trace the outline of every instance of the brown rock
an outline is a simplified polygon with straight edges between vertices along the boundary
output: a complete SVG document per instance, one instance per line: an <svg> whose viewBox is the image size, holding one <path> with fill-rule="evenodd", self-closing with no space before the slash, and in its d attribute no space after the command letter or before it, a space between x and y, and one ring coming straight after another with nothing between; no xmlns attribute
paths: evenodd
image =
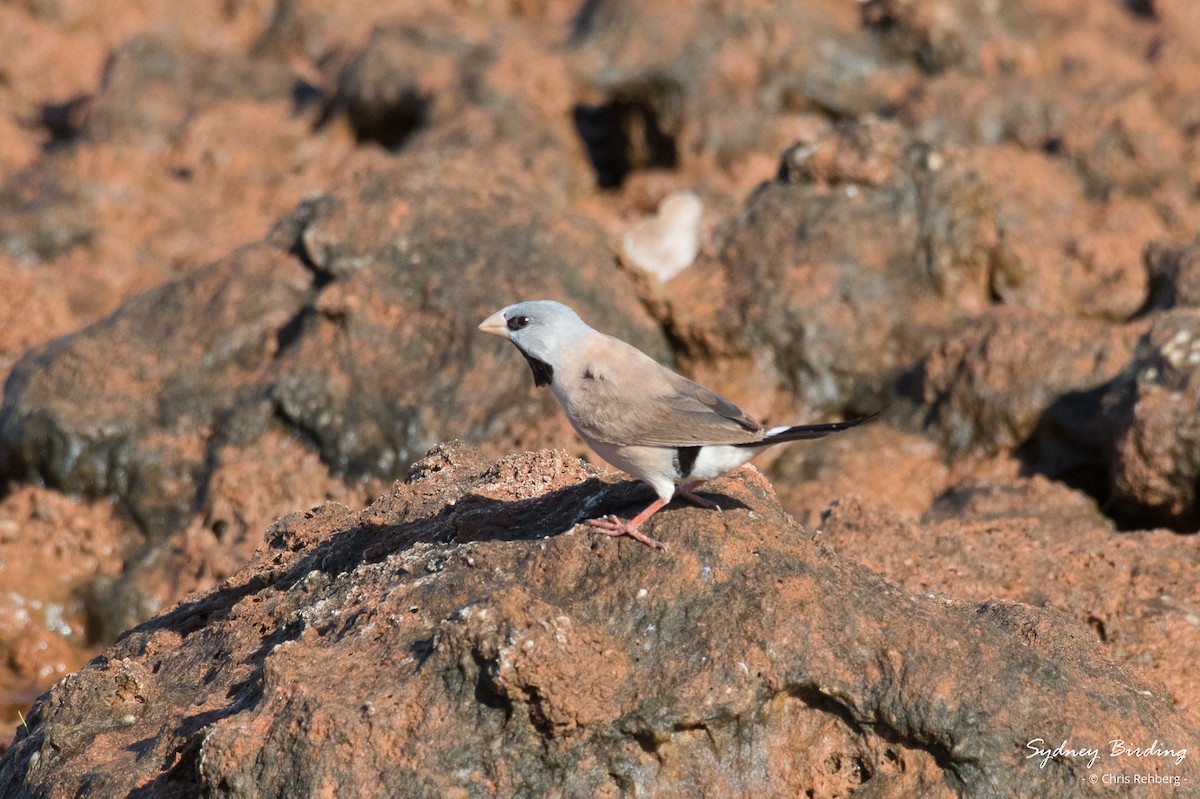
<svg viewBox="0 0 1200 799"><path fill-rule="evenodd" d="M8 475L94 496L112 494L121 499L146 530L158 537L185 527L212 469L213 448L222 444L249 445L278 420L316 445L325 463L337 473L394 478L434 441L452 433L498 441L543 430L554 400L529 403L529 376L514 353L483 341L475 326L496 308L523 298L553 297L570 302L584 316L664 360L670 356L662 336L612 263L602 233L581 218L541 210L544 197L517 172L487 173L481 161L424 166L411 162L366 173L343 188L306 203L278 226L268 243L250 247L201 272L130 301L112 318L27 357L15 371L0 411L0 459ZM551 431L566 428L556 412ZM604 323L621 319L624 330Z"/></svg>
<svg viewBox="0 0 1200 799"><path fill-rule="evenodd" d="M913 86L917 72L905 63L896 64L874 40L852 33L853 19L847 8L786 4L708 7L686 2L657 3L652 6L623 0L584 8L575 20L573 65L588 83L574 108L575 119L601 187L617 187L633 172L658 168L681 169L699 177L774 148L790 112L825 109L834 116L850 119L891 110Z"/></svg>
<svg viewBox="0 0 1200 799"><path fill-rule="evenodd" d="M1116 729L1125 740L1176 748L1194 745L1197 733L1166 701L1105 656L1087 627L1056 611L1000 602L962 602L911 594L817 545L781 512L763 478L748 468L709 487L732 502L723 513L672 507L649 523L673 549L655 554L635 542L593 538L574 523L592 513L617 510L636 499L627 488L606 488L582 464L560 453L524 454L490 464L471 451L454 446L436 451L414 470L418 476L358 514L334 505L279 520L252 564L222 586L130 632L104 655L42 697L0 765L2 790L70 797L84 784L106 793L210 793L223 796L332 793L349 796L519 794L692 796L701 791L779 795L858 790L891 795L1010 795L1034 789L1042 796L1108 795L1111 789L1089 783L1088 755L1031 760L1031 739L1107 749ZM1158 757L1100 765L1193 782L1200 776L1193 762Z"/></svg>
<svg viewBox="0 0 1200 799"><path fill-rule="evenodd" d="M988 47L994 39L1028 33L1029 19L1015 6L1003 3L984 5L963 0L933 0L927 3L916 0L865 0L859 5L864 25L876 31L882 40L898 53L914 60L926 71L934 73L952 67L965 67L978 69Z"/></svg>
<svg viewBox="0 0 1200 799"><path fill-rule="evenodd" d="M145 529L161 534L186 524L198 485L205 477L208 439L227 416L256 395L263 370L271 363L279 347L279 330L298 314L311 295L311 273L283 251L268 245L240 251L221 264L128 301L115 316L24 357L9 380L0 414L0 459L6 476L45 481L58 489L94 497L115 494Z"/></svg>
<svg viewBox="0 0 1200 799"><path fill-rule="evenodd" d="M976 477L955 484L943 492L922 516L924 522L950 522L970 523L1004 519L1034 519L1051 528L1066 529L1083 525L1101 530L1115 530L1112 520L1102 514L1095 500L1088 495L1038 475L1028 478L1006 477Z"/></svg>
<svg viewBox="0 0 1200 799"><path fill-rule="evenodd" d="M821 516L832 503L844 497L853 496L868 506L884 507L897 514L920 518L951 483L952 477L945 453L939 445L927 437L903 431L883 421L869 424L852 433L845 433L816 442L777 448L773 462L764 457L756 462L770 478L779 495L781 504L808 529L818 529Z"/></svg>
<svg viewBox="0 0 1200 799"><path fill-rule="evenodd" d="M945 340L921 362L918 373L919 395L928 412L927 419L952 454L1023 450L1022 455L1045 474L1083 479L1107 459L1105 448L1111 436L1100 413L1100 397L1128 362L1141 325L1115 326L1087 320L1049 317L1023 310L996 310L980 318L974 325Z"/></svg>
<svg viewBox="0 0 1200 799"><path fill-rule="evenodd" d="M280 509L312 507L331 500L363 505L369 497L378 494L378 481L345 483L333 475L310 448L281 430L271 429L250 444L217 446L210 460L211 470L199 498L202 504L183 529L149 540L144 546L128 549L119 573L96 573L82 592L94 641L111 642L123 631L177 603L189 594L207 591L239 570L251 557L261 542L261 531L279 517Z"/></svg>
<svg viewBox="0 0 1200 799"><path fill-rule="evenodd" d="M1116 514L1144 525L1145 518L1193 533L1200 525L1200 499L1196 496L1200 479L1200 319L1200 309L1182 308L1155 316L1149 329L1138 342L1136 356L1104 395L1106 415L1113 428L1115 451L1110 467Z"/></svg>
<svg viewBox="0 0 1200 799"><path fill-rule="evenodd" d="M563 53L557 47L554 31L535 24L515 29L508 21L491 20L486 12L470 22L447 13L432 2L426 14L417 13L416 4L402 3L373 30L365 45L355 45L353 56L340 72L327 78L333 87L318 125L323 130L344 117L357 142L378 144L392 152L423 152L429 157L457 160L488 151L492 160L509 159L543 191L559 193L588 182L586 163L569 118L569 106L574 88Z"/></svg>
<svg viewBox="0 0 1200 799"><path fill-rule="evenodd" d="M321 277L322 287L312 306L289 333L294 338L275 364L269 394L279 417L317 443L324 460L339 472L395 477L433 443L452 434L500 443L525 434L544 444L555 439L546 433L567 429L551 396L544 391L531 401L531 379L518 354L481 338L476 325L494 310L521 299L555 298L573 305L585 319L663 360L670 358L663 334L639 305L629 282L615 269L602 232L582 218L560 210L545 212L546 196L511 165L471 160L420 169L411 164L373 173L302 208L289 224L298 224L297 246Z"/></svg>
<svg viewBox="0 0 1200 799"><path fill-rule="evenodd" d="M950 46L950 67L928 77L897 113L915 135L939 149L957 145L968 150L997 199L997 223L1010 278L996 285L1003 301L1043 309L1123 321L1138 310L1146 299L1146 275L1136 256L1150 238L1192 238L1199 223L1194 196L1200 173L1190 139L1195 122L1194 93L1200 56L1194 43L1198 23L1194 11L1172 2L1168 11L1137 15L1138 3L1098 3L1085 8L1053 0L1017 5L883 0L866 6L881 9L878 32L886 41L903 43L918 64L935 41L967 44L965 50Z"/></svg>
<svg viewBox="0 0 1200 799"><path fill-rule="evenodd" d="M877 410L904 373L928 378L936 397L902 391L891 423L763 458L787 507L812 523L835 501L823 538L916 590L1055 605L1087 627L1079 640L1140 673L1195 724L1195 542L1159 531L1119 536L1097 506L1125 527L1196 529L1192 378L1167 344L1191 322L1142 315L1194 307L1193 244L1200 222L1200 5L1191 0L1120 2L904 0L786 4L537 0L202 2L187 4L18 0L0 6L0 375L30 349L74 333L36 378L24 364L8 382L10 410L26 396L51 415L19 422L21 456L44 466L10 471L0 499L0 584L18 587L0 608L0 701L21 704L123 627L236 575L272 517L331 498L356 506L379 489L330 472L402 473L400 454L455 434L489 442L489 454L552 444L582 449L546 393L534 393L512 348L478 339L464 320L529 288L573 299L597 326L669 355L605 248L672 190L699 193L713 244L668 290L638 289L671 336L683 368L773 424ZM511 567L523 582L470 590L452 557L445 569L487 618L453 620L464 598L365 653L388 668L410 654L386 646L443 630L443 647L424 661L465 685L457 717L440 698L388 698L376 673L356 678L365 655L324 621L328 660L349 677L346 707L304 696L296 674L325 679L310 649L271 648L304 625L265 583L246 594L283 609L258 640L240 640L230 618L178 620L134 636L150 657L218 635L203 678L176 685L170 668L196 673L180 655L155 674L119 664L84 672L111 703L98 710L69 682L58 688L64 717L79 702L78 730L53 732L50 746L85 747L92 763L87 792L127 794L125 764L176 769L145 792L185 794L198 783L202 730L216 796L255 788L244 753L302 751L289 721L332 738L371 725L382 747L345 766L347 785L373 773L379 794L446 793L398 743L485 720L493 734L456 768L492 767L466 794L518 784L523 763L553 761L580 780L563 793L906 794L971 791L911 742L859 722L891 702L928 733L924 703L856 691L853 716L812 707L818 695L763 687L724 716L695 725L695 683L738 684L688 672L696 658L759 646L838 687L829 663L770 641L767 621L792 634L803 621L747 612L742 600L801 615L818 606L785 589L782 607L743 569L748 594L728 602L749 638L681 638L659 686L638 678L648 656L580 593L605 576L581 569L569 537L549 539L546 565L585 587L569 597L545 594L551 577ZM413 513L472 547L519 547L512 531L580 517L591 495L570 488L593 474L565 456L514 461L447 510L445 490L405 494ZM160 288L209 267L235 273L235 252L306 199L269 240L282 274L300 274L303 300L219 282ZM107 320L127 298L153 289L180 329L136 347ZM144 546L104 505L21 484L62 474L89 493L110 490L157 531ZM329 556L325 574L394 563L395 529ZM232 358L196 319L229 301L228 320L262 346ZM866 610L922 655L901 655L916 680L940 637L896 626L894 609ZM538 284L536 257L494 285L478 262L512 265L547 242L568 267ZM675 634L716 616L667 573ZM423 482L479 476L475 459L442 454L417 468ZM307 554L335 533L317 522L279 538ZM517 732L550 745L542 761L502 758ZM401 708L406 732L395 734L352 700ZM314 744L294 772L314 784L330 747ZM322 588L320 569L306 589L359 610L337 580ZM890 661L875 649L842 665L868 675ZM473 395L476 405L427 402L424 388ZM567 490L523 506L513 486ZM621 193L592 190L602 169L624 178ZM992 794L1043 793L1044 783L1007 782ZM137 722L139 702L186 709ZM422 569L442 543L402 550ZM856 527L847 520L853 497L876 516ZM617 757L592 746L596 732L626 746ZM477 294L454 296L445 283L462 273ZM642 502L634 489L610 489L612 504ZM655 523L705 515L674 507ZM995 323L989 305L1026 309ZM731 752L757 772L734 779ZM626 681L586 681L610 665ZM402 252L396 230L429 246ZM848 640L817 628L815 647ZM1157 322L1132 364L1133 339ZM256 328L253 314L292 308ZM463 368L434 371L439 354ZM950 700L968 709L969 685Z"/></svg>
<svg viewBox="0 0 1200 799"><path fill-rule="evenodd" d="M140 543L140 537L116 516L106 503L81 503L44 488L21 487L0 500L0 608L0 719L16 721L18 711L25 711L35 697L63 676L81 666L96 653L99 639L85 595L89 582L99 576L113 577L120 572L126 552Z"/></svg>
<svg viewBox="0 0 1200 799"><path fill-rule="evenodd" d="M1190 666L1200 655L1200 561L1192 538L1160 530L1120 534L1098 511L1091 498L1040 477L968 481L949 490L920 522L898 515L883 506L870 507L856 500L841 500L823 517L820 541L869 567L911 592L945 594L967 601L1007 601L1056 608L1091 628L1091 635L1113 660L1150 679L1149 689L1168 697L1193 726L1200 720L1200 691Z"/></svg>
<svg viewBox="0 0 1200 799"><path fill-rule="evenodd" d="M1141 309L1147 299L1148 275L1140 254L1147 238L1168 234L1172 227L1164 223L1157 208L1119 195L1100 205L1091 201L1080 191L1078 174L1069 166L1040 152L1026 152L1009 144L995 147L973 149L966 158L978 172L994 199L998 244L991 265L989 287L993 296L1005 304L1023 307L1051 315L1075 315L1123 323Z"/></svg>
<svg viewBox="0 0 1200 799"><path fill-rule="evenodd" d="M117 3L98 16L89 8L74 8L42 38L42 47L17 47L26 59L52 51L54 67L37 78L39 88L53 92L67 74L73 75L72 93L39 97L47 120L42 156L19 173L3 175L0 202L0 282L15 289L14 302L0 307L0 362L6 371L24 350L111 315L124 299L189 273L262 236L277 219L318 186L327 184L352 149L352 137L337 130L311 131L320 107L303 99L316 93L281 59L250 56L223 36L241 40L246 17L241 10L225 9L225 19L202 33L187 26L221 13L207 4L190 7L189 13L155 23ZM107 73L100 74L104 53L94 50L104 40L115 49ZM95 63L85 83L73 71L80 63ZM146 25L160 32L159 37L135 36ZM13 14L7 5L0 13L6 20Z"/></svg>
<svg viewBox="0 0 1200 799"><path fill-rule="evenodd" d="M980 141L995 144L1011 140L1054 157L1065 157L1082 179L1088 195L1100 201L1120 192L1142 197L1164 188L1185 191L1190 175L1169 166L1188 159L1182 100L1190 81L1180 78L1182 62L1195 65L1197 54L1193 39L1194 13L1173 11L1170 21L1128 13L1138 4L1095 4L1086 9L1056 0L1048 0L1020 7L1002 4L981 9L975 4L953 0L924 3L885 0L868 4L893 11L884 17L881 34L890 41L909 42L910 57L920 63L932 40L969 43L966 48L945 47L958 62L925 84L929 91L915 97L904 113L921 121L937 143ZM1159 70L1154 53L1159 47L1169 53L1171 66Z"/></svg>
<svg viewBox="0 0 1200 799"><path fill-rule="evenodd" d="M1146 310L1164 310L1179 307L1200 307L1200 237L1191 243L1180 245L1160 240L1151 241L1145 248L1143 256L1149 273L1150 295Z"/></svg>
<svg viewBox="0 0 1200 799"><path fill-rule="evenodd" d="M214 53L144 37L137 37L110 55L104 73L102 86L87 110L79 134L90 140L117 141L126 144L145 140L160 141L185 127L196 107L243 99L266 103L291 98L299 78L281 60Z"/></svg>
<svg viewBox="0 0 1200 799"><path fill-rule="evenodd" d="M960 169L951 154L928 151L892 123L870 122L821 128L784 154L779 180L760 186L726 233L717 258L702 261L672 281L672 295L717 297L693 311L680 302L675 307L677 333L690 348L697 373L753 412L779 423L815 410L825 415L878 410L892 380L931 346L946 326L985 307L989 264L995 241L987 192L969 170ZM728 374L750 375L749 385L727 385Z"/></svg>

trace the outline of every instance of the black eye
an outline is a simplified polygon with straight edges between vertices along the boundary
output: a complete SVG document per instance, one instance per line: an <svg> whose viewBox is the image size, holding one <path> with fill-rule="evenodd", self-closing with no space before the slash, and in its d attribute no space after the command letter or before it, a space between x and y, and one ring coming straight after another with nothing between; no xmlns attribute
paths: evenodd
<svg viewBox="0 0 1200 799"><path fill-rule="evenodd" d="M528 316L519 315L508 319L507 322L507 326L509 330L514 331L526 328L530 324L531 320Z"/></svg>

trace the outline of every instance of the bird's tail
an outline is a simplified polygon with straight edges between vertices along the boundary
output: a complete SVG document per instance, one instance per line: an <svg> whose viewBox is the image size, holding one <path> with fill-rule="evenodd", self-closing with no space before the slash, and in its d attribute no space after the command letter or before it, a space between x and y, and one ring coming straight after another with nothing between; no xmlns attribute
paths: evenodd
<svg viewBox="0 0 1200 799"><path fill-rule="evenodd" d="M868 415L838 422L821 424L774 427L768 430L764 438L759 441L735 446L756 447L800 440L818 439L837 432L851 428L872 420L879 416L881 410Z"/></svg>

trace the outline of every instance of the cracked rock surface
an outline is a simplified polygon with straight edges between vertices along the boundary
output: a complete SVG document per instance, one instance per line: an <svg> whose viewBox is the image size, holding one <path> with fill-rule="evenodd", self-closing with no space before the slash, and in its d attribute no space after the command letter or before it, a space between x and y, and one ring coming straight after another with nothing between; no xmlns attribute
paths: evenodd
<svg viewBox="0 0 1200 799"><path fill-rule="evenodd" d="M1041 715L1021 703L1058 673L1101 691L1070 663L1107 664L1200 727L1200 315L1200 3L1193 1L812 0L805 3L590 0L192 0L14 0L0 3L0 724L8 793L51 794L61 773L84 795L136 783L139 797L267 791L348 794L353 770L368 793L538 793L579 770L596 776L559 792L815 796L1052 793L1084 775L1056 761L1022 784L1030 763L986 738L1042 718L1083 745L1161 732L1158 708L1131 722L1123 704L1058 694ZM761 496L715 518L675 507L653 522L676 548L661 558L566 531L578 517L645 507L632 489L571 488L595 476L567 457L521 456L485 480L492 458L556 447L599 465L509 344L478 333L477 322L504 304L545 295L570 302L596 328L628 340L770 425L826 422L887 409L875 423L821 441L775 448L756 461L793 523ZM664 285L633 268L620 245L674 195L699 200L694 262ZM1000 618L1037 620L1029 657L1000 658ZM463 739L482 754L450 766L429 752L472 729L478 715L492 736ZM483 453L420 461L431 445L463 439ZM429 673L443 681L418 701L373 685L420 685ZM331 511L271 527L280 516L334 501L355 511ZM817 561L853 572L857 595L823 577ZM887 604L855 562L904 589ZM456 597L398 605L427 582ZM462 571L459 552L497 571ZM717 489L760 485L743 472ZM835 656L866 688L835 676Z"/></svg>
<svg viewBox="0 0 1200 799"><path fill-rule="evenodd" d="M138 795L157 796L620 796L838 795L1012 796L1036 784L1040 796L1108 795L1109 788L1087 783L1087 757L1027 758L1029 739L1106 742L1109 730L1166 747L1189 745L1197 736L1167 700L1105 655L1087 627L1056 611L997 601L965 602L914 594L824 547L785 514L762 475L747 467L708 486L723 513L675 506L653 518L649 532L672 546L661 554L632 541L593 537L575 523L592 514L622 510L643 498L629 483L614 483L565 453L549 450L490 461L463 444L433 449L406 481L358 513L334 504L279 519L249 565L222 585L132 630L98 659L61 682L40 700L0 768L0 792L12 796ZM1182 764L1142 763L1147 772L1200 780L1200 769L1186 758Z"/></svg>

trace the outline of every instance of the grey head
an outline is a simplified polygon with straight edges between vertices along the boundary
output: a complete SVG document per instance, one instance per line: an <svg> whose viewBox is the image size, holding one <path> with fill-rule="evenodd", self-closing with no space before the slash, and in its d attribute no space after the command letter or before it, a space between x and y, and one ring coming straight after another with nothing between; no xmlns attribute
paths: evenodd
<svg viewBox="0 0 1200 799"><path fill-rule="evenodd" d="M559 365L559 357L562 349L594 332L571 308L559 302L547 300L537 300L518 303L504 308L489 317L479 326L480 330L509 339L529 362L537 387L548 385L552 382L555 368Z"/></svg>

